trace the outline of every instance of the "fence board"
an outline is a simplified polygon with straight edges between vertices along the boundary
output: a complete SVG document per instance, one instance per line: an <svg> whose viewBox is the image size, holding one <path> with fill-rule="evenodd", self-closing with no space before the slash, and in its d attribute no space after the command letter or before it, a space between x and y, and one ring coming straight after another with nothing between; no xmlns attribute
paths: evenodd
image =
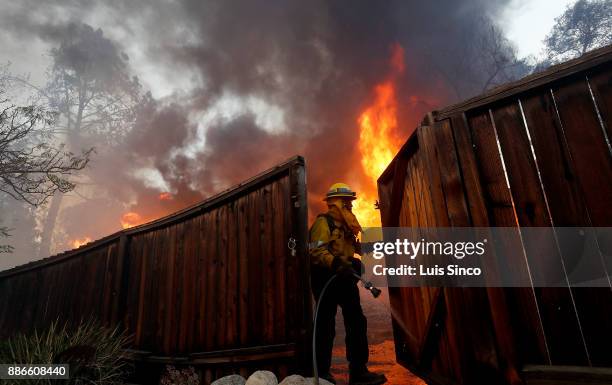
<svg viewBox="0 0 612 385"><path fill-rule="evenodd" d="M571 292L567 286L567 277L564 270L556 239L551 236L523 245L530 268L529 272L538 283L543 280L537 276L544 273L546 277L555 277L565 288L534 288L538 302L541 318L548 344L552 364L560 365L567 364L588 364L588 354ZM493 110L492 114L508 177L515 211L519 227L543 227L552 225L531 150L531 145L518 103L514 102L505 106Z"/></svg>
<svg viewBox="0 0 612 385"><path fill-rule="evenodd" d="M589 92L585 78L583 77L568 84L564 84L553 89L555 101L563 130L576 172L577 179L583 194L593 226L603 227L612 225L612 198L612 182L612 155L609 150Z"/></svg>
<svg viewBox="0 0 612 385"><path fill-rule="evenodd" d="M602 118L607 139L609 145L612 138L612 77L611 64L601 69L587 74L587 80L590 86L594 99Z"/></svg>

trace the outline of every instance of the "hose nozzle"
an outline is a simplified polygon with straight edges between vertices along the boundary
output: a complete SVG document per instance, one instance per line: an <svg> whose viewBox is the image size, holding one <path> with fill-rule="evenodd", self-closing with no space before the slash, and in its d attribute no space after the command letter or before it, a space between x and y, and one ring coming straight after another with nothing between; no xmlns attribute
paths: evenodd
<svg viewBox="0 0 612 385"><path fill-rule="evenodd" d="M369 281L367 281L361 277L361 276L354 272L354 276L361 281L365 289L369 290L372 295L374 298L378 298L381 294L381 290L377 288Z"/></svg>

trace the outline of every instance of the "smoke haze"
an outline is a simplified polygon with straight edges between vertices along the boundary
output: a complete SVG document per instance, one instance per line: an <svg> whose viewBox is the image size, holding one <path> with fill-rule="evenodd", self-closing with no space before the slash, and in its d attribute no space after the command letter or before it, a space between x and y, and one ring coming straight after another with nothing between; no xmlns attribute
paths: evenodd
<svg viewBox="0 0 612 385"><path fill-rule="evenodd" d="M51 63L47 52L78 33L82 25L90 26L109 43L90 48L107 50L109 55L128 55L126 73L138 77L145 90L151 90L151 98L138 107L138 115L118 144L104 144L94 139L97 152L87 173L89 184L76 189L88 200L74 193L63 204L54 235L54 251L66 250L68 240L87 236L95 239L121 228L120 219L125 212L136 212L147 221L194 203L297 154L305 155L307 163L310 211L315 214L322 209L321 198L330 184L343 180L360 190L364 177L357 149L359 113L372 99L374 86L389 73L389 57L393 44L398 43L404 48L406 72L398 81L400 136L406 139L426 112L482 91L485 74L460 53L474 52L475 37L487 35L487 20L494 20L509 2L484 0L419 2L393 1L128 1L31 1L12 2L2 0L0 63L12 62L12 72L30 72L32 83L45 84L45 70ZM35 259L30 247L16 245L16 252L0 262L0 269ZM92 136L70 140L73 146L91 146ZM170 199L160 199L160 193L171 193Z"/></svg>

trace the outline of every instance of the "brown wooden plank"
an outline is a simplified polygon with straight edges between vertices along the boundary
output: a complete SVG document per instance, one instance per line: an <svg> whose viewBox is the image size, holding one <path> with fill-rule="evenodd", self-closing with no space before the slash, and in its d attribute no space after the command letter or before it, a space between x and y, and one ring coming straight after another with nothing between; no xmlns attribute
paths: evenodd
<svg viewBox="0 0 612 385"><path fill-rule="evenodd" d="M612 141L612 65L609 64L602 69L587 74L588 82L592 91L596 106L598 107L603 123L608 142Z"/></svg>
<svg viewBox="0 0 612 385"><path fill-rule="evenodd" d="M261 249L261 228L259 206L259 198L260 192L256 191L248 196L249 236L248 262L249 270L249 309L251 328L249 333L251 344L260 343L263 341L263 316L262 311L264 306L263 301L263 284L262 280L263 275Z"/></svg>
<svg viewBox="0 0 612 385"><path fill-rule="evenodd" d="M207 259L208 263L206 285L206 317L205 321L206 329L206 342L205 346L207 350L213 350L216 346L215 340L216 326L216 309L217 293L216 283L218 275L218 255L217 250L218 228L217 224L218 210L214 210L208 213L208 227L206 230L207 235L206 248Z"/></svg>
<svg viewBox="0 0 612 385"><path fill-rule="evenodd" d="M551 232L538 240L537 244L530 242L523 244L530 267L530 272L537 282L543 282L545 277L555 277L561 287L541 287L535 289L552 363L558 365L575 363L587 364L589 360L580 322L577 315L574 301L566 281L566 276L556 240ZM496 109L492 112L511 188L515 210L519 224L523 227L550 227L552 224L538 174L538 170L531 152L531 145L518 102Z"/></svg>
<svg viewBox="0 0 612 385"><path fill-rule="evenodd" d="M612 193L612 157L605 133L607 125L603 127L596 110L596 106L585 79L578 79L571 83L565 84L553 89L556 110L571 162L571 166L576 176L575 181L583 198L591 225L596 226L609 226L611 222L612 204L610 197ZM606 352L606 340L612 338L612 333L607 326L612 320L612 293L607 290L574 290L580 315L584 325L583 329L593 364L608 365L612 360ZM592 88L603 118L609 119L608 109L606 105L605 86L598 76ZM604 269L609 275L612 268L612 260L603 253L604 259Z"/></svg>
<svg viewBox="0 0 612 385"><path fill-rule="evenodd" d="M117 244L111 244L107 247L104 259L103 280L101 298L100 320L103 325L109 326L110 322L112 301L113 281L116 274L116 268Z"/></svg>
<svg viewBox="0 0 612 385"><path fill-rule="evenodd" d="M381 218L381 223L383 226L387 226L387 220L389 213L389 204L391 195L393 180L393 176L390 172L395 170L394 163L396 161L392 161L381 177L377 180L377 186L379 201L379 207Z"/></svg>
<svg viewBox="0 0 612 385"><path fill-rule="evenodd" d="M176 235L175 246L176 250L174 287L173 298L173 312L175 316L175 327L172 331L172 337L174 340L174 348L173 352L182 353L186 352L185 347L185 341L182 337L183 329L190 320L186 320L182 311L184 306L186 294L185 291L185 280L189 278L186 275L186 267L187 263L185 251L185 235L187 226L185 222L179 222L172 226L176 228Z"/></svg>
<svg viewBox="0 0 612 385"><path fill-rule="evenodd" d="M245 346L249 340L250 321L249 304L249 269L248 253L249 245L248 240L250 231L248 217L248 199L242 196L237 203L237 210L238 220L237 224L238 248L238 279L239 301L238 306L239 328L239 341L241 346Z"/></svg>
<svg viewBox="0 0 612 385"><path fill-rule="evenodd" d="M155 298L151 300L156 301L156 310L152 315L156 320L155 324L156 326L153 331L155 343L155 351L163 352L167 352L164 338L164 334L167 326L166 319L168 312L168 297L166 293L168 292L168 284L171 279L169 275L172 268L169 265L170 256L168 254L168 228L155 230L158 234L158 239L155 246L159 257L159 270L155 273L159 276L155 290Z"/></svg>
<svg viewBox="0 0 612 385"><path fill-rule="evenodd" d="M259 206L261 222L261 228L262 240L260 249L263 266L263 274L261 277L263 284L264 307L262 311L264 319L263 323L264 343L273 345L275 332L274 327L274 286L273 288L275 258L272 247L274 240L274 234L272 230L272 215L271 186L266 186L261 191Z"/></svg>
<svg viewBox="0 0 612 385"><path fill-rule="evenodd" d="M436 350L439 346L439 340L444 322L445 310L445 301L444 290L441 288L435 288L433 299L433 304L432 309L427 318L424 331L419 345L418 354L418 365L422 367L425 370L429 370L436 354Z"/></svg>
<svg viewBox="0 0 612 385"><path fill-rule="evenodd" d="M565 141L563 132L557 116L551 93L548 91L521 99L521 103L536 157L547 199L552 221L555 226L573 226L590 225L588 214L580 189L577 183L577 176L572 164L571 157Z"/></svg>
<svg viewBox="0 0 612 385"><path fill-rule="evenodd" d="M159 288L159 271L160 251L158 245L158 241L160 237L160 230L152 230L147 235L146 252L144 256L144 260L147 271L147 277L145 281L144 290L141 297L141 301L143 301L142 312L140 323L141 349L154 351L158 349L153 338L155 333L157 320L157 291Z"/></svg>
<svg viewBox="0 0 612 385"><path fill-rule="evenodd" d="M603 131L595 111L595 106L588 90L586 80L582 78L574 82L557 87L553 89L556 106L580 187L581 187L593 226L605 227L612 224L612 183L612 155L604 137Z"/></svg>
<svg viewBox="0 0 612 385"><path fill-rule="evenodd" d="M273 226L276 237L274 245L274 252L277 257L277 262L275 267L276 273L276 296L275 300L276 308L276 339L277 343L286 343L288 338L287 291L295 290L288 284L288 280L294 280L294 277L287 275L288 261L292 257L287 245L290 236L288 233L289 223L286 223L286 212L290 210L289 204L288 177L285 177L274 184L275 192L274 190L273 222Z"/></svg>
<svg viewBox="0 0 612 385"><path fill-rule="evenodd" d="M479 227L486 227L489 225L486 207L484 202L477 162L473 150L473 145L470 131L469 131L465 114L453 115L451 119L453 133L456 146L457 156L461 171L466 202L468 207L468 215L472 225Z"/></svg>
<svg viewBox="0 0 612 385"><path fill-rule="evenodd" d="M237 234L237 214L236 201L228 205L227 220L227 270L226 274L227 286L226 292L227 302L227 320L226 343L228 347L233 347L237 345L238 337L238 295L239 291L238 284L238 247L237 243L238 239Z"/></svg>
<svg viewBox="0 0 612 385"><path fill-rule="evenodd" d="M313 300L310 287L310 261L308 251L308 203L306 180L306 166L302 163L297 163L290 169L289 180L289 187L292 207L291 214L288 218L288 228L291 228L292 234L296 240L296 271L297 269L296 291L298 295L300 306L297 307L296 318L299 322L298 335L296 341L298 345L296 356L298 362L306 362L311 355L309 346L310 336L310 326L312 318Z"/></svg>
<svg viewBox="0 0 612 385"><path fill-rule="evenodd" d="M402 200L404 189L408 160L408 156L400 152L400 154L395 160L395 170L394 175L393 188L391 192L390 209L388 210L389 214L389 218L386 220L387 226L392 227L398 226L400 213L402 208Z"/></svg>
<svg viewBox="0 0 612 385"><path fill-rule="evenodd" d="M491 226L517 227L517 224L512 202L498 148L497 141L488 111L468 118L468 125L478 169L482 192L488 215L488 221ZM534 292L532 288L516 288L505 291L509 312L504 314L503 307L498 308L500 315L507 315L512 317L512 328L516 331L514 344L511 340L505 342L517 347L518 352L516 357L527 362L548 362L549 358ZM494 250L501 256L504 263L500 265L500 269L512 269L514 276L528 277L524 256L514 253L514 260L506 253L512 248L501 245ZM489 292L495 301L502 301L503 297L494 290ZM506 354L513 354L510 350Z"/></svg>
<svg viewBox="0 0 612 385"><path fill-rule="evenodd" d="M550 91L545 93L525 98L521 102L531 137L544 188L547 193L547 198L552 220L555 226L592 226L584 201L563 132ZM612 340L612 330L600 326L612 323L611 306L600 306L606 303L612 304L612 294L609 290L587 289L580 289L574 288L573 292L583 328L582 329L590 351L591 361L595 364L605 364L608 356L605 352L605 341ZM563 255L566 268L570 272L577 261L574 255ZM597 87L602 88L601 77L594 82Z"/></svg>
<svg viewBox="0 0 612 385"><path fill-rule="evenodd" d="M107 301L110 297L110 291L106 292L106 284L107 274L111 274L108 270L109 259L113 251L112 249L113 245L112 243L100 249L99 254L97 257L96 278L95 287L90 297L94 300L89 301L88 306L90 310L97 320L102 323L104 322L105 312L108 307L108 303Z"/></svg>
<svg viewBox="0 0 612 385"><path fill-rule="evenodd" d="M128 276L127 274L129 263L127 255L129 246L129 241L127 236L123 235L118 239L116 266L116 276L113 285L113 289L112 293L113 297L112 301L111 322L113 326L121 325L125 314L125 308L128 295L127 290L128 281Z"/></svg>
<svg viewBox="0 0 612 385"><path fill-rule="evenodd" d="M186 349L188 352L192 352L195 346L197 322L196 321L196 309L198 296L197 295L198 288L197 283L197 274L196 276L199 255L198 251L199 245L198 239L199 233L199 217L194 217L189 221L188 230L189 228L188 237L186 243L186 251L189 256L187 273L189 276L189 281L187 286L186 315L187 320L186 343Z"/></svg>
<svg viewBox="0 0 612 385"><path fill-rule="evenodd" d="M434 226L445 227L449 226L449 220L447 214L446 202L444 196L439 168L438 149L436 145L433 133L433 127L429 126L422 126L416 131L419 138L419 146L424 157L422 164L428 175L429 182L426 188L431 196L431 205L427 204L427 207L432 207L434 215Z"/></svg>
<svg viewBox="0 0 612 385"><path fill-rule="evenodd" d="M144 345L142 335L142 324L144 320L145 295L148 281L148 275L150 274L149 267L150 260L148 256L150 237L150 233L145 233L140 239L139 245L140 247L139 269L134 271L134 272L140 276L139 283L137 290L137 294L135 297L135 305L134 307L136 311L134 322L135 347L142 348Z"/></svg>
<svg viewBox="0 0 612 385"><path fill-rule="evenodd" d="M223 206L218 209L218 213L216 226L218 227L217 252L218 260L217 264L218 274L216 278L217 282L217 306L215 311L217 311L216 334L217 347L223 348L227 348L227 330L229 321L227 310L227 279L228 257L228 206Z"/></svg>
<svg viewBox="0 0 612 385"><path fill-rule="evenodd" d="M197 345L196 349L201 350L205 350L206 338L206 331L208 327L206 323L207 306L206 297L207 299L206 291L207 273L210 263L210 259L206 249L207 240L210 236L207 231L209 227L209 213L205 213L200 216L199 227L199 237L198 241L199 245L198 271L198 292L199 296L197 304L197 318L198 322Z"/></svg>
<svg viewBox="0 0 612 385"><path fill-rule="evenodd" d="M505 375L507 383L515 383L518 376L516 366L519 360L515 342L514 331L510 321L510 311L504 289L496 287L487 287L484 292L476 288L467 289L471 294L471 310L465 314L479 315L466 321L474 327L469 328L472 340L484 342L481 348L475 348L475 360L490 368L496 368L503 364L507 369ZM471 135L465 114L458 114L451 117L451 122L463 184L468 212L469 225L477 227L489 227L489 221L479 173L479 167L474 153ZM487 346L491 340L495 340L497 348L489 350ZM485 331L492 330L489 325L493 326L493 335L485 338Z"/></svg>
<svg viewBox="0 0 612 385"><path fill-rule="evenodd" d="M298 258L301 258L298 254L300 250L297 244L298 241L295 233L293 224L291 219L293 215L299 208L300 202L297 196L291 195L291 176L287 176L281 186L281 191L284 207L280 216L282 225L285 230L284 240L292 237L296 242L295 255L292 255L288 247L285 252L286 254L285 263L286 267L284 280L286 290L284 302L285 302L286 315L285 320L286 324L285 337L285 341L296 341L304 337L301 333L300 327L302 316L297 310L299 308L304 308L306 303L304 297L305 283L298 279L293 278L301 274L299 269ZM311 293L308 289L308 299Z"/></svg>
<svg viewBox="0 0 612 385"><path fill-rule="evenodd" d="M450 120L447 119L435 124L433 132L438 156L441 183L447 207L447 215L450 226L468 226L469 222L469 215L464 195L463 183L452 130Z"/></svg>
<svg viewBox="0 0 612 385"><path fill-rule="evenodd" d="M486 322L488 301L483 296L483 290L475 288L444 288L447 300L447 316L446 326L452 339L453 348L459 363L454 373L461 382L470 383L483 376L482 367L486 365L492 367L496 364L490 356L495 347L491 335L485 332L491 324ZM466 199L456 146L450 119L435 124L435 140L438 151L441 180L448 210L448 217L451 226L466 227L471 225L470 216Z"/></svg>

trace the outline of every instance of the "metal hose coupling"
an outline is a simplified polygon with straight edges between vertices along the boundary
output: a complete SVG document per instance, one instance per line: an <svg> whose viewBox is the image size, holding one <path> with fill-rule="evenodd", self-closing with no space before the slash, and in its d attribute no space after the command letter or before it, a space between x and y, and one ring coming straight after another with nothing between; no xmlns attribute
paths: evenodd
<svg viewBox="0 0 612 385"><path fill-rule="evenodd" d="M354 276L359 279L362 283L365 289L369 290L372 295L374 298L378 298L381 294L381 290L376 287L369 281L367 281L360 276L356 273L355 272Z"/></svg>

